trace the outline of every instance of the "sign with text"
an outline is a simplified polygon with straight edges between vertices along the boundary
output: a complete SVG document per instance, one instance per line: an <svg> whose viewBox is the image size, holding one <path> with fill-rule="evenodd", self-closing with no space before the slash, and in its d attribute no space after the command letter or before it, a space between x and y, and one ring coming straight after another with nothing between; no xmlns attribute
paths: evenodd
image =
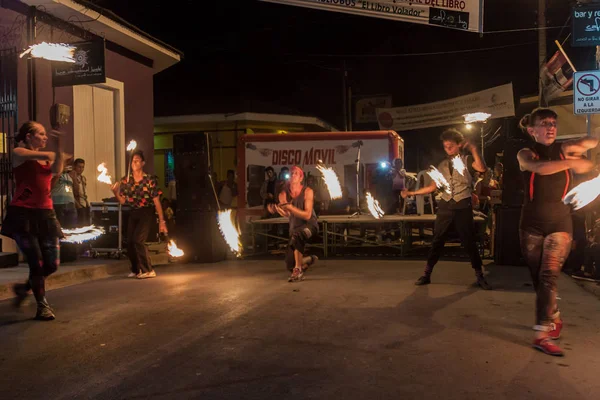
<svg viewBox="0 0 600 400"><path fill-rule="evenodd" d="M600 7L574 7L572 10L572 46L595 46L600 45Z"/></svg>
<svg viewBox="0 0 600 400"><path fill-rule="evenodd" d="M74 54L75 63L57 62L52 62L52 81L54 87L82 85L89 84L106 83L105 58L105 45L104 41L92 41L90 42L82 42L70 44L76 47Z"/></svg>
<svg viewBox="0 0 600 400"><path fill-rule="evenodd" d="M355 123L377 123L377 115L376 110L379 108L388 108L392 107L392 95L387 95L383 96L374 96L362 98L356 101L355 108Z"/></svg>
<svg viewBox="0 0 600 400"><path fill-rule="evenodd" d="M574 75L574 82L573 89L574 97L574 114L595 114L600 113L600 71L595 70L593 71L586 71L576 72Z"/></svg>
<svg viewBox="0 0 600 400"><path fill-rule="evenodd" d="M451 99L431 103L386 109L377 109L380 129L385 130L403 131L459 124L464 123L464 114L483 112L493 115L489 119L515 116L515 110L512 83Z"/></svg>
<svg viewBox="0 0 600 400"><path fill-rule="evenodd" d="M381 18L413 23L433 25L449 28L475 32L483 32L483 0L260 0L262 1L311 8L351 14Z"/></svg>

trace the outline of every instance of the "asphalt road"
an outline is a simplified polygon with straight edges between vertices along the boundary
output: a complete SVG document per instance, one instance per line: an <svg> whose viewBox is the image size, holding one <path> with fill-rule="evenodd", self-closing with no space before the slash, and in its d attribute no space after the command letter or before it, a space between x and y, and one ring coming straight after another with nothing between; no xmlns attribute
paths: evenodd
<svg viewBox="0 0 600 400"><path fill-rule="evenodd" d="M339 260L320 262L301 283L288 284L282 262L256 260L207 265L184 265L158 269L158 278L144 281L122 278L112 278L51 291L47 295L58 317L53 323L30 320L35 311L33 304L16 313L8 301L0 302L0 397L8 399L374 399L597 399L600 395L600 301L566 277L561 277L559 297L565 323L562 345L568 354L562 358L550 357L531 348L534 297L525 268L490 267L488 279L497 290L486 292L472 287L473 272L465 262L441 262L435 270L432 285L417 288L412 283L421 274L422 262L407 261Z"/></svg>

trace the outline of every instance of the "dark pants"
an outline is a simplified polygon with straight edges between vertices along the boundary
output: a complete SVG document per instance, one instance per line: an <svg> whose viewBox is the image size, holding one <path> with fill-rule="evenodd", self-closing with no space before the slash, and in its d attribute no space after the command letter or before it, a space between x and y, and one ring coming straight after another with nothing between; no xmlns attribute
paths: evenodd
<svg viewBox="0 0 600 400"><path fill-rule="evenodd" d="M86 226L90 225L90 208L88 207L85 207L81 208L77 208L77 226L80 227Z"/></svg>
<svg viewBox="0 0 600 400"><path fill-rule="evenodd" d="M520 241L522 253L529 266L534 288L536 292L536 325L549 325L558 311L556 299L557 281L562 267L571 249L572 238L570 233L564 232L557 232L549 234L545 236L525 230L520 230Z"/></svg>
<svg viewBox="0 0 600 400"><path fill-rule="evenodd" d="M295 266L295 260L294 251L297 250L301 253L304 253L307 242L319 231L315 227L310 225L305 224L290 230L290 239L287 247L285 260L286 266L289 271L292 271Z"/></svg>
<svg viewBox="0 0 600 400"><path fill-rule="evenodd" d="M440 207L437 212L434 230L434 235L431 249L428 256L427 265L430 270L435 266L442 254L449 229L454 224L456 230L459 235L462 245L468 254L473 268L477 272L482 270L482 261L479 254L475 239L475 233L472 208L471 207L460 209L449 209Z"/></svg>
<svg viewBox="0 0 600 400"><path fill-rule="evenodd" d="M78 222L78 213L74 203L69 203L67 204L54 204L54 209L56 213L57 218L63 228L72 229L76 227Z"/></svg>
<svg viewBox="0 0 600 400"><path fill-rule="evenodd" d="M45 279L50 275L56 271L60 262L60 250L58 237L36 237L28 233L21 233L13 236L18 246L25 256L29 267L29 278L26 290L32 290L37 302L44 300L45 295Z"/></svg>
<svg viewBox="0 0 600 400"><path fill-rule="evenodd" d="M127 253L131 263L131 271L136 274L140 272L149 272L153 270L148 252L145 243L151 228L152 221L156 219L154 207L145 207L138 209L133 209L129 215L127 231Z"/></svg>

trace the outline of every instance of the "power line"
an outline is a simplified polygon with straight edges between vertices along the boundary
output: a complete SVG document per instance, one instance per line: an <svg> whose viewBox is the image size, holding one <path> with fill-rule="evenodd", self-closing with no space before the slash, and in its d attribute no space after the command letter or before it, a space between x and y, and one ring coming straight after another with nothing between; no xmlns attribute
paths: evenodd
<svg viewBox="0 0 600 400"><path fill-rule="evenodd" d="M286 56L321 57L330 58L380 58L403 57L431 56L436 55L441 55L456 54L495 50L515 47L526 46L539 43L536 40L531 42L527 42L515 44L490 47L475 49L469 49L448 51L420 53L407 53L385 54L303 54L305 55L290 53L283 54Z"/></svg>
<svg viewBox="0 0 600 400"><path fill-rule="evenodd" d="M498 33L510 33L517 32L536 31L545 30L558 29L562 29L565 27L563 26L553 26L551 27L545 27L541 28L537 27L533 28L528 28L512 29L506 30L486 31L482 32L485 36L485 34Z"/></svg>

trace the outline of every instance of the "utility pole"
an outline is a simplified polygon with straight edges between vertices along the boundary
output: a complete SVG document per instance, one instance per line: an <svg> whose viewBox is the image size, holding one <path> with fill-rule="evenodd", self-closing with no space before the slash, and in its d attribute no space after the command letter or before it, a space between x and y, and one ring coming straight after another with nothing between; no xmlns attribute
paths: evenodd
<svg viewBox="0 0 600 400"><path fill-rule="evenodd" d="M538 106L542 106L543 98L543 86L541 76L539 76L539 72L542 65L546 62L547 54L547 48L546 41L547 37L546 32L546 0L538 0L538 88L539 88L538 95Z"/></svg>
<svg viewBox="0 0 600 400"><path fill-rule="evenodd" d="M344 59L342 62L342 97L343 119L343 127L344 131L348 131L348 117L347 113L348 107L347 105L348 103L347 78L347 74L346 63Z"/></svg>

